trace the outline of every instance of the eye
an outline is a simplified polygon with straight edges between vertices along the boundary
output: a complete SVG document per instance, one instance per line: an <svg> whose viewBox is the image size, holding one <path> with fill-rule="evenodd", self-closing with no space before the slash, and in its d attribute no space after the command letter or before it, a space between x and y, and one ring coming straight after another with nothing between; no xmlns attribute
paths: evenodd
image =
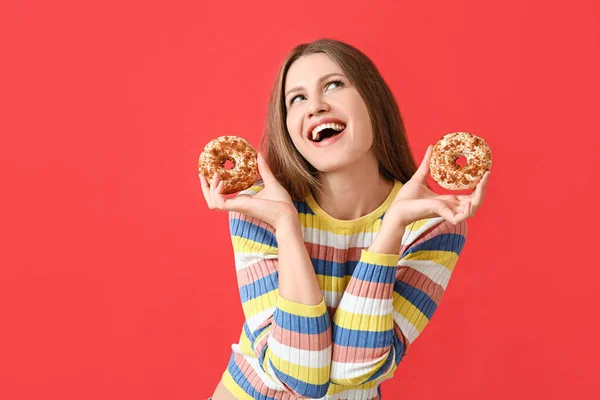
<svg viewBox="0 0 600 400"><path fill-rule="evenodd" d="M299 97L305 97L302 95L298 95L293 97L292 98L290 101L290 105L293 104L295 99Z"/></svg>
<svg viewBox="0 0 600 400"><path fill-rule="evenodd" d="M338 80L333 80L335 81L331 81L325 86L327 87L332 84L335 83L340 85L338 86L342 86L344 85L343 82L342 82Z"/></svg>
<svg viewBox="0 0 600 400"><path fill-rule="evenodd" d="M342 81L337 80L333 80L328 82L325 87L327 88L328 87L332 84L337 84L341 87L345 85L344 84ZM293 97L290 99L290 105L292 105L295 101L296 98L301 97L305 97L302 95L298 95Z"/></svg>

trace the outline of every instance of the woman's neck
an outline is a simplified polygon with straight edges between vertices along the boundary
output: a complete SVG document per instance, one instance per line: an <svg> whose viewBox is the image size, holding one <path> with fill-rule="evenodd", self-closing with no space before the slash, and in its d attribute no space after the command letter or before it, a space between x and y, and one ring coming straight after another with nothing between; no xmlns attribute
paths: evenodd
<svg viewBox="0 0 600 400"><path fill-rule="evenodd" d="M357 162L342 169L325 173L319 173L319 179L322 184L322 192L314 195L315 200L324 211L334 218L341 220L353 220L368 214L378 208L385 200L393 188L394 181L382 176L379 171L378 164L373 156L363 162Z"/></svg>

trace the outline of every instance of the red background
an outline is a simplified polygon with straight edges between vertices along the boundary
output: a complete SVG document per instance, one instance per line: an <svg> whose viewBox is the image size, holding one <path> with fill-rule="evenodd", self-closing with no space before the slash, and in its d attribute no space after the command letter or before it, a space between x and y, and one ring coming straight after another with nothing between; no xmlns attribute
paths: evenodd
<svg viewBox="0 0 600 400"><path fill-rule="evenodd" d="M0 399L204 399L213 393L243 323L225 214L207 210L196 172L198 154L209 140L223 134L241 135L257 146L264 124L268 94L281 60L295 44L327 36L349 42L371 57L397 97L417 160L429 145L448 132L466 130L484 137L492 147L494 164L484 206L470 224L469 238L439 310L404 360L394 379L383 384L384 398L509 399L598 398L598 316L597 173L599 135L600 7L598 1L372 1L351 3L337 0L326 2L108 2L94 6L80 1L0 3L0 174Z"/></svg>

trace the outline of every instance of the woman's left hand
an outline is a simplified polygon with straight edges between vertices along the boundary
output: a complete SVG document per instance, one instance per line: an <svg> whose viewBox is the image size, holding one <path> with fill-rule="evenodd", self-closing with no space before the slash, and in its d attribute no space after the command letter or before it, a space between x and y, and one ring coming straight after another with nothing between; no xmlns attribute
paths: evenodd
<svg viewBox="0 0 600 400"><path fill-rule="evenodd" d="M429 174L429 165L433 146L429 145L423 160L418 169L411 179L402 186L386 213L384 223L391 220L393 224L405 227L416 221L429 218L441 217L455 225L467 219L475 216L477 210L481 207L489 179L490 171L486 172L472 193L467 195L439 195L430 190L427 184L427 178Z"/></svg>

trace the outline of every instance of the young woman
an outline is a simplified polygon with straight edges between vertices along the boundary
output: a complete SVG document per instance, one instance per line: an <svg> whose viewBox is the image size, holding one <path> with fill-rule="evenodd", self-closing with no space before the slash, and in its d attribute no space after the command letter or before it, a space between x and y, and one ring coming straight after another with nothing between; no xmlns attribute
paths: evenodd
<svg viewBox="0 0 600 400"><path fill-rule="evenodd" d="M427 324L438 305L466 240L466 219L474 216L482 202L488 180L488 172L471 195L438 195L429 189L426 181L432 145L417 169L408 144L405 129L396 101L371 60L353 46L335 40L323 39L295 47L284 61L270 97L267 121L258 160L261 179L252 187L231 198L224 198L218 173L208 182L200 173L201 187L209 208L228 212L242 307L246 318L238 344L232 345L232 356L212 399L284 399L307 398L342 399L381 399L380 383L392 376L408 349Z"/></svg>

